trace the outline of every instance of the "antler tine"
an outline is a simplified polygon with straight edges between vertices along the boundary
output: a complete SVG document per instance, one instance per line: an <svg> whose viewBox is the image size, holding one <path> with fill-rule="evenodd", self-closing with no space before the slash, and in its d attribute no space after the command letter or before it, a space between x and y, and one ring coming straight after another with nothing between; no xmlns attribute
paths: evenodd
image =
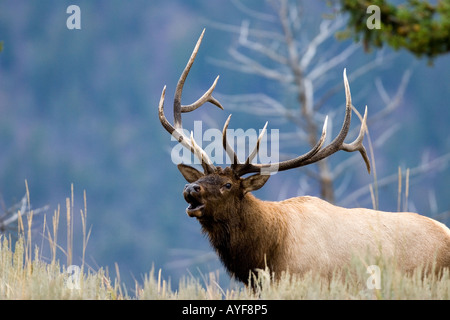
<svg viewBox="0 0 450 320"><path fill-rule="evenodd" d="M250 164L254 157L258 154L259 150L260 142L265 134L268 122L266 122L257 140L256 146L253 150L249 155L245 162L245 164L241 164L238 159L236 153L231 146L227 143L227 130L231 117L231 113L225 123L222 133L222 137L223 147L232 161L231 168L234 170L241 171L244 169L249 168L254 165Z"/></svg>
<svg viewBox="0 0 450 320"><path fill-rule="evenodd" d="M193 147L193 152L198 158L201 162L201 164L205 172L211 172L215 171L213 169L214 167L211 161L204 150L198 146L193 137L193 132L191 131L190 139L192 147Z"/></svg>
<svg viewBox="0 0 450 320"><path fill-rule="evenodd" d="M184 134L182 128L176 129L170 123L165 116L164 111L164 105L166 86L164 86L161 96L158 109L159 113L159 118L162 125L176 140L198 157L201 162L202 166L205 171L209 173L214 172L215 168L211 161L203 149L200 148L195 142L192 135L190 139Z"/></svg>
<svg viewBox="0 0 450 320"><path fill-rule="evenodd" d="M346 73L346 69L344 69L343 75L346 99L346 108L345 119L342 127L340 132L336 138L327 146L321 150L314 156L303 164L305 165L310 164L318 161L323 159L340 150L351 152L358 150L361 154L366 165L368 171L370 174L370 162L367 155L366 151L362 143L367 127L366 121L367 117L367 106L366 108L364 116L361 123L361 127L360 132L357 138L353 142L348 144L344 142L349 130L351 119L352 106L351 95L350 89Z"/></svg>
<svg viewBox="0 0 450 320"><path fill-rule="evenodd" d="M166 86L164 86L161 96L158 109L160 122L166 130L167 131L180 143L184 146L191 150L193 152L192 146L190 145L186 139L186 137L182 134L181 130L176 130L170 123L165 116L164 111L164 106L165 96Z"/></svg>
<svg viewBox="0 0 450 320"><path fill-rule="evenodd" d="M181 108L181 112L183 113L190 112L195 110L207 102L209 102L215 105L221 109L225 109L223 107L218 100L213 97L212 94L213 90L214 90L220 76L217 76L215 80L211 86L205 93L202 97L201 97L195 102L189 105L182 105Z"/></svg>
<svg viewBox="0 0 450 320"><path fill-rule="evenodd" d="M222 141L223 147L232 162L231 165L234 169L235 164L239 164L239 160L238 160L236 152L233 149L228 143L227 140L227 129L231 118L231 114L230 114L225 123L223 128L222 135Z"/></svg>
<svg viewBox="0 0 450 320"><path fill-rule="evenodd" d="M164 111L164 106L165 96L166 86L164 86L161 96L158 109L159 113L159 118L162 125L177 141L194 153L195 150L194 150L193 146L189 143L189 139L184 135L181 129L175 129L170 123L165 116Z"/></svg>
<svg viewBox="0 0 450 320"><path fill-rule="evenodd" d="M258 154L259 150L260 142L264 135L265 134L268 123L269 122L266 122L257 140L257 142L255 147L246 160L245 165L249 165L255 156Z"/></svg>
<svg viewBox="0 0 450 320"><path fill-rule="evenodd" d="M260 172L264 169L266 173L288 170L288 169L302 166L304 162L314 156L320 149L325 141L327 124L328 120L328 115L325 119L322 131L321 137L314 147L308 152L296 158L277 163L267 164L250 164L251 161L257 153L259 149L259 144L266 129L267 123L260 135L258 139L257 144L255 148L248 158L245 164L241 164L237 169L239 177L248 173Z"/></svg>
<svg viewBox="0 0 450 320"><path fill-rule="evenodd" d="M361 127L358 137L351 143L343 143L349 131L351 120L352 105L350 89L346 73L346 69L344 69L343 75L346 99L346 107L345 118L341 129L339 133L331 143L322 149L322 146L325 140L327 123L328 117L326 117L322 131L321 137L314 147L310 151L303 155L296 158L273 164L250 164L247 158L246 163L238 166L238 174L241 176L248 173L257 172L262 172L262 168L267 173L286 170L303 166L317 162L331 155L340 150L343 150L348 152L359 151L361 154L366 165L368 171L370 174L370 163L365 149L362 143L364 135L367 130L367 106L363 118L361 121ZM258 150L258 145L251 155L253 159Z"/></svg>
<svg viewBox="0 0 450 320"><path fill-rule="evenodd" d="M161 123L166 130L167 131L171 134L172 134L175 129L170 123L165 116L164 111L164 104L165 96L166 86L164 86L162 92L160 99L159 106L158 105L159 118Z"/></svg>
<svg viewBox="0 0 450 320"><path fill-rule="evenodd" d="M186 79L194 62L204 35L205 30L204 28L199 38L189 59L187 64L180 77L177 84L175 93L174 98L174 125L177 129L182 127L181 113L182 108L181 103L181 98L184 85Z"/></svg>
<svg viewBox="0 0 450 320"><path fill-rule="evenodd" d="M199 158L206 173L214 172L215 168L205 151L196 143L192 136L190 138L183 133L182 124L181 113L189 112L198 108L207 102L210 102L222 109L223 109L222 105L211 95L216 86L219 77L216 78L212 85L197 101L190 105L184 106L181 105L181 98L184 85L186 79L193 64L203 38L205 32L204 28L196 44L188 62L180 77L176 87L174 98L174 125L170 124L164 113L164 103L166 86L164 86L161 96L159 106L159 118L162 125L177 141L187 148Z"/></svg>
<svg viewBox="0 0 450 320"><path fill-rule="evenodd" d="M210 102L218 107L223 110L223 108L219 101L212 97L212 93L217 83L219 76L217 76L211 87L195 102L189 105L181 105L181 98L184 85L186 79L194 62L203 38L205 32L204 28L199 38L189 59L187 64L180 77L177 84L174 99L174 125L177 129L182 127L181 113L184 113L193 111L201 106L206 102Z"/></svg>
<svg viewBox="0 0 450 320"><path fill-rule="evenodd" d="M366 122L367 120L367 107L366 105L363 118L361 121L361 126L359 134L357 138L351 143L348 144L343 142L341 150L343 150L349 152L359 151L366 165L367 169L367 170L370 174L371 168L369 159L365 148L362 144L365 132L368 130ZM359 117L361 116L358 113Z"/></svg>

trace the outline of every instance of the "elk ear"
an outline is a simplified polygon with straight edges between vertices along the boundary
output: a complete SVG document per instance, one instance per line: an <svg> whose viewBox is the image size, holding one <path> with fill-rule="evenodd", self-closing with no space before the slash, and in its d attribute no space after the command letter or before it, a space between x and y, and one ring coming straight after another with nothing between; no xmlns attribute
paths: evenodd
<svg viewBox="0 0 450 320"><path fill-rule="evenodd" d="M244 189L244 193L257 190L264 186L264 185L270 177L270 175L266 175L257 174L250 176L242 180L242 185Z"/></svg>
<svg viewBox="0 0 450 320"><path fill-rule="evenodd" d="M199 179L204 176L204 174L193 167L187 165L181 164L180 163L177 167L186 180L190 183L197 181Z"/></svg>

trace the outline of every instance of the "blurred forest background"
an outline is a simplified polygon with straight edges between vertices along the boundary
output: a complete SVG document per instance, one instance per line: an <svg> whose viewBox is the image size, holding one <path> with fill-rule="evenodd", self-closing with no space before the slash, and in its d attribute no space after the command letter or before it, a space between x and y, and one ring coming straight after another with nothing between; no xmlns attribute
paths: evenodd
<svg viewBox="0 0 450 320"><path fill-rule="evenodd" d="M219 269L223 282L228 279L196 220L188 218L182 192L185 181L171 161L170 151L174 143L159 123L157 109L162 87L167 84L166 113L171 116L171 102L177 81L203 28L206 32L199 54L188 78L183 95L183 103L191 103L207 90L216 76L221 75L214 94L225 106L225 111L208 106L184 117L183 125L190 129L194 120L204 119L204 131L208 126L221 128L227 116L233 112L230 128L259 129L269 120L269 129L279 129L284 139L279 144L284 155L305 153L310 146L296 142L295 134L299 129L289 116L299 110L297 95L289 81L289 70L280 67L254 44L274 44L283 30L278 13L277 1L258 1L106 0L86 1L45 0L39 1L1 0L0 5L0 41L4 41L0 59L0 188L3 211L21 200L25 192L25 179L28 183L32 207L38 208L48 205L47 221L60 204L63 212L73 182L76 212L83 207L83 190L87 193L88 224L93 227L86 254L86 263L94 268L107 267L112 271L116 262L123 281L131 285L133 280L141 281L153 264L175 283L181 275L205 273ZM320 113L332 115L333 129L329 140L337 133L342 122L345 99L342 83L342 70L347 68L354 105L362 114L367 104L370 117L379 114L369 125L374 154L377 183L374 187L374 175L367 175L362 159L351 162L333 182L335 203L348 207L373 207L370 184L377 195L377 205L381 210L397 211L399 206L437 219L450 226L449 110L450 92L450 55L435 58L432 65L402 50L396 52L387 47L367 52L351 39L337 40L333 33L345 28L346 15L342 16L344 24L336 24L336 8L325 1L301 1L289 3L288 14L299 45L305 48L324 28L323 21L329 21L332 33L319 43L305 72L313 76L316 66L327 66L316 79L314 98L321 103ZM261 199L278 200L305 194L320 196L320 187L313 170L304 168L274 175L264 188L256 193ZM81 9L81 30L68 30L66 7L76 3ZM79 218L75 223L74 264L78 264L82 244ZM36 245L46 247L42 237L43 213L33 219ZM336 168L352 155L342 152L328 160ZM398 167L402 170L403 187L399 204L398 185ZM405 174L410 167L408 198L405 194ZM65 229L62 221L59 238L64 248ZM269 77L260 70L276 70L277 77ZM289 112L282 115L270 109L275 106ZM283 55L283 48L272 46L273 51ZM353 127L359 128L358 118L353 116ZM303 58L308 50L298 51Z"/></svg>

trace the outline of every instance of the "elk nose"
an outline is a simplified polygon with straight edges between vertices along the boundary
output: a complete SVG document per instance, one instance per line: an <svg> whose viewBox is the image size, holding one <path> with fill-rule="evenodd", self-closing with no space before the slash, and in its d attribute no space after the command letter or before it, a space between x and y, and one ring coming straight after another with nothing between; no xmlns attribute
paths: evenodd
<svg viewBox="0 0 450 320"><path fill-rule="evenodd" d="M185 185L184 192L189 194L194 193L198 193L202 190L201 189L200 185L199 185L195 183L193 183Z"/></svg>

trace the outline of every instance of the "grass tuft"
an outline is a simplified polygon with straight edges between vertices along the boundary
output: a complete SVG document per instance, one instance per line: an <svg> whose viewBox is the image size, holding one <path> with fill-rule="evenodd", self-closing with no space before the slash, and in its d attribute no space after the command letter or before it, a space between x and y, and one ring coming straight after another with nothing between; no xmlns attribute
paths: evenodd
<svg viewBox="0 0 450 320"><path fill-rule="evenodd" d="M355 258L343 273L333 275L330 279L323 279L313 272L300 276L286 272L276 281L268 269L260 270L250 276L252 286L235 285L227 289L218 286L218 271L196 277L189 275L183 278L174 289L170 280L165 280L161 269L156 271L153 266L140 283L136 281L134 290L129 290L121 283L119 269L116 263L116 278L112 280L103 268L95 271L91 268L86 268L85 259L86 249L91 232L87 227L87 216L86 193L84 193L84 209L80 211L83 241L80 266L72 265L74 221L73 187L70 196L66 202L68 248L64 249L57 243L60 213L60 207L55 211L51 219L51 226L46 225L47 219L44 215L43 235L48 242L51 258L44 259L38 246L32 247L32 236L33 210L24 214L18 213L18 236L16 241L5 235L0 236L0 299L90 299L109 300L132 299L189 299L202 300L231 299L362 299L450 299L450 273L447 269L439 277L435 275L426 276L419 270L409 275L402 273L394 267L394 263L380 259L371 262L375 264L370 266L364 260ZM62 252L67 258L64 266L57 257L57 252ZM377 277L373 278L373 270L377 271ZM29 195L27 190L27 199L29 208ZM128 291L133 292L133 296L128 295Z"/></svg>

